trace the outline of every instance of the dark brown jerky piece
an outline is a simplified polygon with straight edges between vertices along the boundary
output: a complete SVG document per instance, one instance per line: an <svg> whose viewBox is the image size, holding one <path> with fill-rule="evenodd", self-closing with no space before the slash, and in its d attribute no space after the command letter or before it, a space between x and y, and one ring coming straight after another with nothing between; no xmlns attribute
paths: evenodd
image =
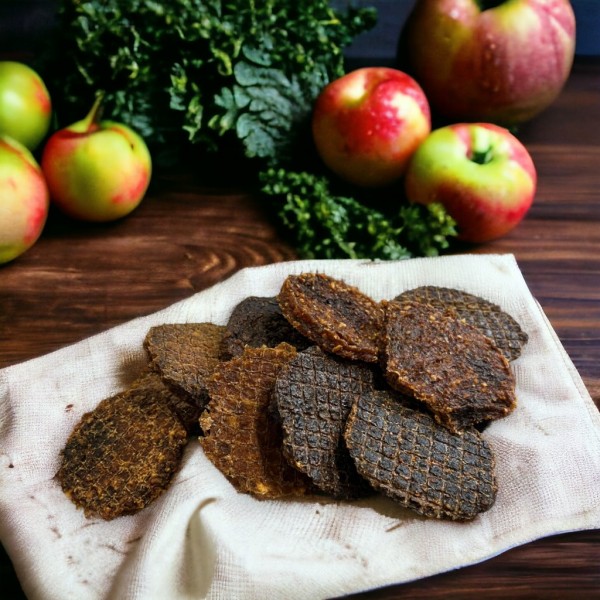
<svg viewBox="0 0 600 600"><path fill-rule="evenodd" d="M309 476L318 489L336 498L351 498L363 495L370 489L357 473L343 440L343 432L348 414L352 405L365 391L373 389L373 373L369 367L324 353L319 347L312 347L298 354L278 376L273 395L281 420L284 434L283 443L284 454L293 466Z"/></svg>
<svg viewBox="0 0 600 600"><path fill-rule="evenodd" d="M424 303L406 302L402 303L392 302L387 304L384 344L385 377L392 387L423 402L433 414L437 421L454 431L479 423L500 418L510 413L516 407L515 383L508 361L490 338L482 334L480 330L456 318L455 314L444 312Z"/></svg>
<svg viewBox="0 0 600 600"><path fill-rule="evenodd" d="M252 296L243 300L235 306L229 318L221 346L221 359L227 360L240 355L246 346L255 347L267 346L274 347L283 342L288 343L300 350L307 348L311 343L295 329L284 317L275 297L262 297Z"/></svg>
<svg viewBox="0 0 600 600"><path fill-rule="evenodd" d="M451 308L455 310L459 318L476 327L493 340L509 361L519 357L523 347L528 342L528 336L516 320L497 305L478 296L459 290L451 288L431 286L423 286L406 291L396 297L394 301L413 301L424 302L440 309Z"/></svg>
<svg viewBox="0 0 600 600"><path fill-rule="evenodd" d="M282 344L275 348L246 348L241 356L221 364L208 382L210 401L200 419L200 425L204 433L200 443L206 455L234 486L238 491L252 494L263 499L303 494L308 486L308 479L289 465L283 454L281 428L268 409L277 374L296 356L296 350L290 345Z"/></svg>
<svg viewBox="0 0 600 600"><path fill-rule="evenodd" d="M187 440L187 432L180 421L152 386L148 387L139 384L121 393L101 401L94 410L85 414L70 436L62 453L60 467L56 476L63 490L78 507L83 508L86 516L98 516L107 520L123 515L135 513L147 506L167 489L180 464L183 450Z"/></svg>
<svg viewBox="0 0 600 600"><path fill-rule="evenodd" d="M306 273L287 277L277 298L284 316L297 330L324 350L352 360L361 360L367 362L377 362L379 355L380 337L383 318L383 310L379 304L356 288L340 280L319 273Z"/></svg>
<svg viewBox="0 0 600 600"><path fill-rule="evenodd" d="M208 401L208 393L206 387L206 381L220 362L219 355L221 340L226 328L210 323L187 323L183 324L167 324L151 327L143 343L150 358L150 367L161 375L166 384L188 396L190 402L203 409Z"/></svg>
<svg viewBox="0 0 600 600"><path fill-rule="evenodd" d="M171 387L167 386L160 375L153 371L149 371L137 379L131 386L132 389L141 388L153 393L170 408L180 420L188 433L196 435L200 433L198 420L202 410L197 405L190 403L187 395L179 393Z"/></svg>
<svg viewBox="0 0 600 600"><path fill-rule="evenodd" d="M462 521L471 520L494 504L497 489L494 473L494 457L488 444L475 429L470 428L458 435L437 424L429 415L402 405L383 391L366 394L353 406L348 419L345 434L347 446L360 474L376 489L408 508L426 517Z"/></svg>

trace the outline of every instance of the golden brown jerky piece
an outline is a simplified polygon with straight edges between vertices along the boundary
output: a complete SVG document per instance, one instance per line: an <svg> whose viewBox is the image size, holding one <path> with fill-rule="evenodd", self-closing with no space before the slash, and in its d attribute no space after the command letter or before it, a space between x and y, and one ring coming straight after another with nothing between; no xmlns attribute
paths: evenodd
<svg viewBox="0 0 600 600"><path fill-rule="evenodd" d="M246 348L241 356L221 364L208 382L210 400L200 419L200 425L205 435L199 440L206 455L234 486L239 491L263 498L273 498L303 494L309 485L307 479L286 462L282 449L282 435L280 425L268 409L276 377L297 353L291 345L282 344L275 348Z"/></svg>
<svg viewBox="0 0 600 600"><path fill-rule="evenodd" d="M497 488L494 473L494 457L488 444L475 429L470 428L458 435L437 424L428 414L412 409L398 402L384 391L366 393L354 404L348 419L345 432L346 444L360 474L370 482L373 487L401 504L427 517L462 521L471 520L494 504Z"/></svg>
<svg viewBox="0 0 600 600"><path fill-rule="evenodd" d="M241 354L246 346L255 347L267 346L274 347L283 342L288 343L300 350L307 348L311 343L295 329L284 317L275 297L265 297L249 296L235 306L229 318L221 346L221 359L228 360Z"/></svg>
<svg viewBox="0 0 600 600"><path fill-rule="evenodd" d="M297 330L324 350L352 360L361 360L367 362L377 362L379 355L380 338L383 319L383 310L379 304L356 288L340 280L318 273L306 273L298 275L291 275L286 278L278 296L278 300L285 317Z"/></svg>
<svg viewBox="0 0 600 600"><path fill-rule="evenodd" d="M425 404L438 422L455 431L478 423L503 417L510 413L516 406L515 383L508 361L494 343L478 329L460 320L452 313L445 313L436 308L422 303L408 302L400 303L392 302L387 304L384 344L385 377L392 387L417 399Z"/></svg>
<svg viewBox="0 0 600 600"><path fill-rule="evenodd" d="M478 328L487 336L491 337L509 361L519 357L523 347L528 342L528 336L514 318L504 311L499 306L480 297L463 291L451 288L431 286L423 286L406 291L396 297L394 301L413 301L424 302L441 309L451 308L455 310L459 318Z"/></svg>
<svg viewBox="0 0 600 600"><path fill-rule="evenodd" d="M84 510L86 516L98 516L107 520L123 515L135 513L147 506L167 489L180 464L183 450L187 440L186 430L168 406L152 387L146 388L140 385L104 400L92 411L85 414L70 436L62 453L61 463L57 476L63 490L76 505Z"/></svg>
<svg viewBox="0 0 600 600"><path fill-rule="evenodd" d="M189 397L176 392L164 382L159 374L153 371L149 371L140 376L130 387L131 389L142 388L155 394L157 398L164 402L180 420L188 433L189 434L199 434L200 432L198 420L201 413L202 409L189 401Z"/></svg>
<svg viewBox="0 0 600 600"><path fill-rule="evenodd" d="M358 474L343 440L343 432L348 414L352 405L365 391L373 389L373 371L365 365L343 359L323 352L320 348L313 346L297 355L277 378L273 395L281 420L284 434L283 443L284 454L294 467L308 475L318 489L336 498L352 498L364 495L370 489Z"/></svg>
<svg viewBox="0 0 600 600"><path fill-rule="evenodd" d="M144 341L144 346L150 358L150 367L161 375L164 381L175 390L187 394L191 402L202 408L207 404L208 398L206 380L214 371L220 361L219 356L221 340L226 328L210 323L185 323L183 324L167 324L151 327Z"/></svg>

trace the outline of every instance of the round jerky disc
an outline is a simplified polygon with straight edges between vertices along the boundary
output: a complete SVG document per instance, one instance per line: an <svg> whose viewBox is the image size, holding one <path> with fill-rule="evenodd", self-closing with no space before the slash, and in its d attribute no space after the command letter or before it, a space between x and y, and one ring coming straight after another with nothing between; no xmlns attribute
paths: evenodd
<svg viewBox="0 0 600 600"><path fill-rule="evenodd" d="M307 348L311 343L295 329L284 317L275 297L263 297L251 296L243 300L235 306L227 323L221 346L221 359L227 360L240 355L246 346L255 347L267 346L274 347L283 342L288 343L300 350Z"/></svg>
<svg viewBox="0 0 600 600"><path fill-rule="evenodd" d="M187 433L179 419L154 389L139 385L100 402L94 410L85 414L70 436L62 453L61 463L57 476L63 490L78 507L82 508L87 516L97 516L109 520L122 515L131 514L143 509L166 490L179 467L183 450L187 440Z"/></svg>
<svg viewBox="0 0 600 600"><path fill-rule="evenodd" d="M496 344L502 351L508 360L513 360L519 357L523 347L528 342L528 336L514 318L504 311L497 305L482 298L457 289L432 286L423 286L406 291L395 298L396 301L419 301L443 309L450 307L455 310L460 318L481 330L484 334L493 339Z"/></svg>
<svg viewBox="0 0 600 600"><path fill-rule="evenodd" d="M204 433L200 443L206 455L234 486L238 491L252 494L263 499L304 494L309 483L306 477L291 467L283 456L281 427L268 408L277 375L296 356L296 350L290 345L282 344L275 348L246 348L241 356L220 364L208 383L210 400L200 419L200 426Z"/></svg>
<svg viewBox="0 0 600 600"><path fill-rule="evenodd" d="M298 354L277 378L273 395L281 420L284 434L283 445L285 455L292 465L309 476L318 489L337 498L351 498L363 495L370 489L357 473L343 440L343 432L348 414L352 405L367 390L373 389L373 373L368 366L326 354L319 347L313 347Z"/></svg>
<svg viewBox="0 0 600 600"><path fill-rule="evenodd" d="M220 344L226 328L210 323L185 323L183 324L164 324L150 328L144 342L145 347L150 359L150 367L161 375L166 384L178 391L188 395L189 401L202 409L208 400L206 381L219 363Z"/></svg>
<svg viewBox="0 0 600 600"><path fill-rule="evenodd" d="M426 405L433 414L436 420L454 431L479 423L500 418L510 413L516 407L515 383L508 361L492 340L475 327L457 318L454 312L444 312L427 304L416 302L391 302L386 305L386 319L383 349L386 379L393 388L412 396Z"/></svg>
<svg viewBox="0 0 600 600"><path fill-rule="evenodd" d="M317 273L306 273L298 275L291 275L286 278L277 297L282 311L287 320L302 334L323 349L348 359L374 362L378 360L383 311L379 304L356 288L326 275Z"/></svg>
<svg viewBox="0 0 600 600"><path fill-rule="evenodd" d="M470 520L493 506L497 488L494 475L494 459L490 447L477 431L471 428L460 434L454 434L438 424L427 414L412 409L398 402L382 390L365 394L353 406L346 425L345 436L347 446L359 472L373 487L401 504L426 517L461 521Z"/></svg>

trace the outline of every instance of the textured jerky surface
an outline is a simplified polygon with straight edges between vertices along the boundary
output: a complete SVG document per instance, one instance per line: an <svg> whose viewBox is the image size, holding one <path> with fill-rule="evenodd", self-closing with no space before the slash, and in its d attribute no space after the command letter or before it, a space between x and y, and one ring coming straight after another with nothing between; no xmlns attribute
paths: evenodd
<svg viewBox="0 0 600 600"><path fill-rule="evenodd" d="M318 489L336 498L351 498L366 494L369 488L358 474L343 440L345 423L352 404L365 392L373 389L373 373L367 366L326 354L319 347L311 347L297 355L277 379L273 396L280 416L284 434L283 444L284 454L297 469L307 474Z"/></svg>
<svg viewBox="0 0 600 600"><path fill-rule="evenodd" d="M190 401L202 409L208 400L206 380L212 374L219 362L220 343L226 328L210 323L186 323L184 324L166 324L152 327L145 338L144 345L150 359L150 367L160 374L165 382L172 387L189 395Z"/></svg>
<svg viewBox="0 0 600 600"><path fill-rule="evenodd" d="M383 311L379 304L355 288L340 280L319 273L306 273L286 277L278 296L279 304L286 319L301 333L323 349L348 359L370 362L377 362L379 355L380 336L383 318Z"/></svg>
<svg viewBox="0 0 600 600"><path fill-rule="evenodd" d="M140 377L131 385L131 389L141 388L153 393L158 399L165 403L180 420L189 434L200 434L198 420L202 410L197 405L190 403L187 395L174 391L172 387L167 386L160 375L153 371L149 371Z"/></svg>
<svg viewBox="0 0 600 600"><path fill-rule="evenodd" d="M267 346L274 347L283 342L288 343L300 350L307 348L311 343L295 329L285 318L275 297L263 297L251 296L241 301L233 310L227 323L221 346L221 358L225 360L241 355L246 346L255 347Z"/></svg>
<svg viewBox="0 0 600 600"><path fill-rule="evenodd" d="M240 492L246 492L262 498L274 498L305 493L308 482L307 478L289 465L283 455L281 427L268 410L277 375L296 356L296 350L290 345L282 344L275 348L246 348L241 356L221 364L208 382L210 401L200 419L200 426L204 433L200 441L206 455Z"/></svg>
<svg viewBox="0 0 600 600"><path fill-rule="evenodd" d="M450 307L454 309L460 318L478 328L486 335L492 338L508 360L513 360L519 357L523 347L528 342L528 336L514 318L504 311L497 305L479 297L457 289L432 286L423 286L406 291L394 299L400 301L414 301L423 302L442 309Z"/></svg>
<svg viewBox="0 0 600 600"><path fill-rule="evenodd" d="M513 410L516 405L513 376L508 361L490 338L482 334L480 330L456 318L453 313L446 313L425 303L411 302L389 302L386 307L386 320L384 340L384 358L386 379L392 387L425 403L438 421L454 431L482 422L503 417Z"/></svg>
<svg viewBox="0 0 600 600"><path fill-rule="evenodd" d="M425 414L402 405L383 392L375 392L362 397L354 406L348 419L345 434L347 445L359 472L376 489L408 508L428 517L461 521L470 520L493 505L496 493L493 455L488 445L476 430L469 429L460 434L453 434Z"/></svg>
<svg viewBox="0 0 600 600"><path fill-rule="evenodd" d="M166 490L174 474L178 470L187 435L184 427L152 385L146 387L140 383L122 393L104 400L92 411L85 414L70 436L62 453L61 464L57 476L63 490L79 508L83 508L86 516L97 516L109 520L122 515L135 513L149 504Z"/></svg>

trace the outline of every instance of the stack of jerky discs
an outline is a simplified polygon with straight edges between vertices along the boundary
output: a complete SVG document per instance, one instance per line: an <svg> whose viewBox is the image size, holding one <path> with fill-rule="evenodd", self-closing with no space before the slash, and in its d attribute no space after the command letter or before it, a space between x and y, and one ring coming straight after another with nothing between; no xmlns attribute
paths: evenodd
<svg viewBox="0 0 600 600"><path fill-rule="evenodd" d="M151 328L145 339L149 370L127 391L104 401L76 427L63 452L58 478L66 494L89 515L111 518L140 510L167 488L177 468L185 441L198 433L203 451L239 492L267 499L307 495L326 496L341 500L381 493L424 517L465 521L492 507L496 493L493 452L479 431L489 422L509 414L515 407L514 380L509 361L516 359L528 338L516 321L496 305L463 291L429 286L413 289L391 300L377 302L343 281L322 274L306 273L287 277L277 297L248 297L234 307L227 324L166 324ZM124 451L132 428L138 433L140 452ZM146 423L143 410L148 410L153 417ZM136 407L122 411L123 401Z"/></svg>

